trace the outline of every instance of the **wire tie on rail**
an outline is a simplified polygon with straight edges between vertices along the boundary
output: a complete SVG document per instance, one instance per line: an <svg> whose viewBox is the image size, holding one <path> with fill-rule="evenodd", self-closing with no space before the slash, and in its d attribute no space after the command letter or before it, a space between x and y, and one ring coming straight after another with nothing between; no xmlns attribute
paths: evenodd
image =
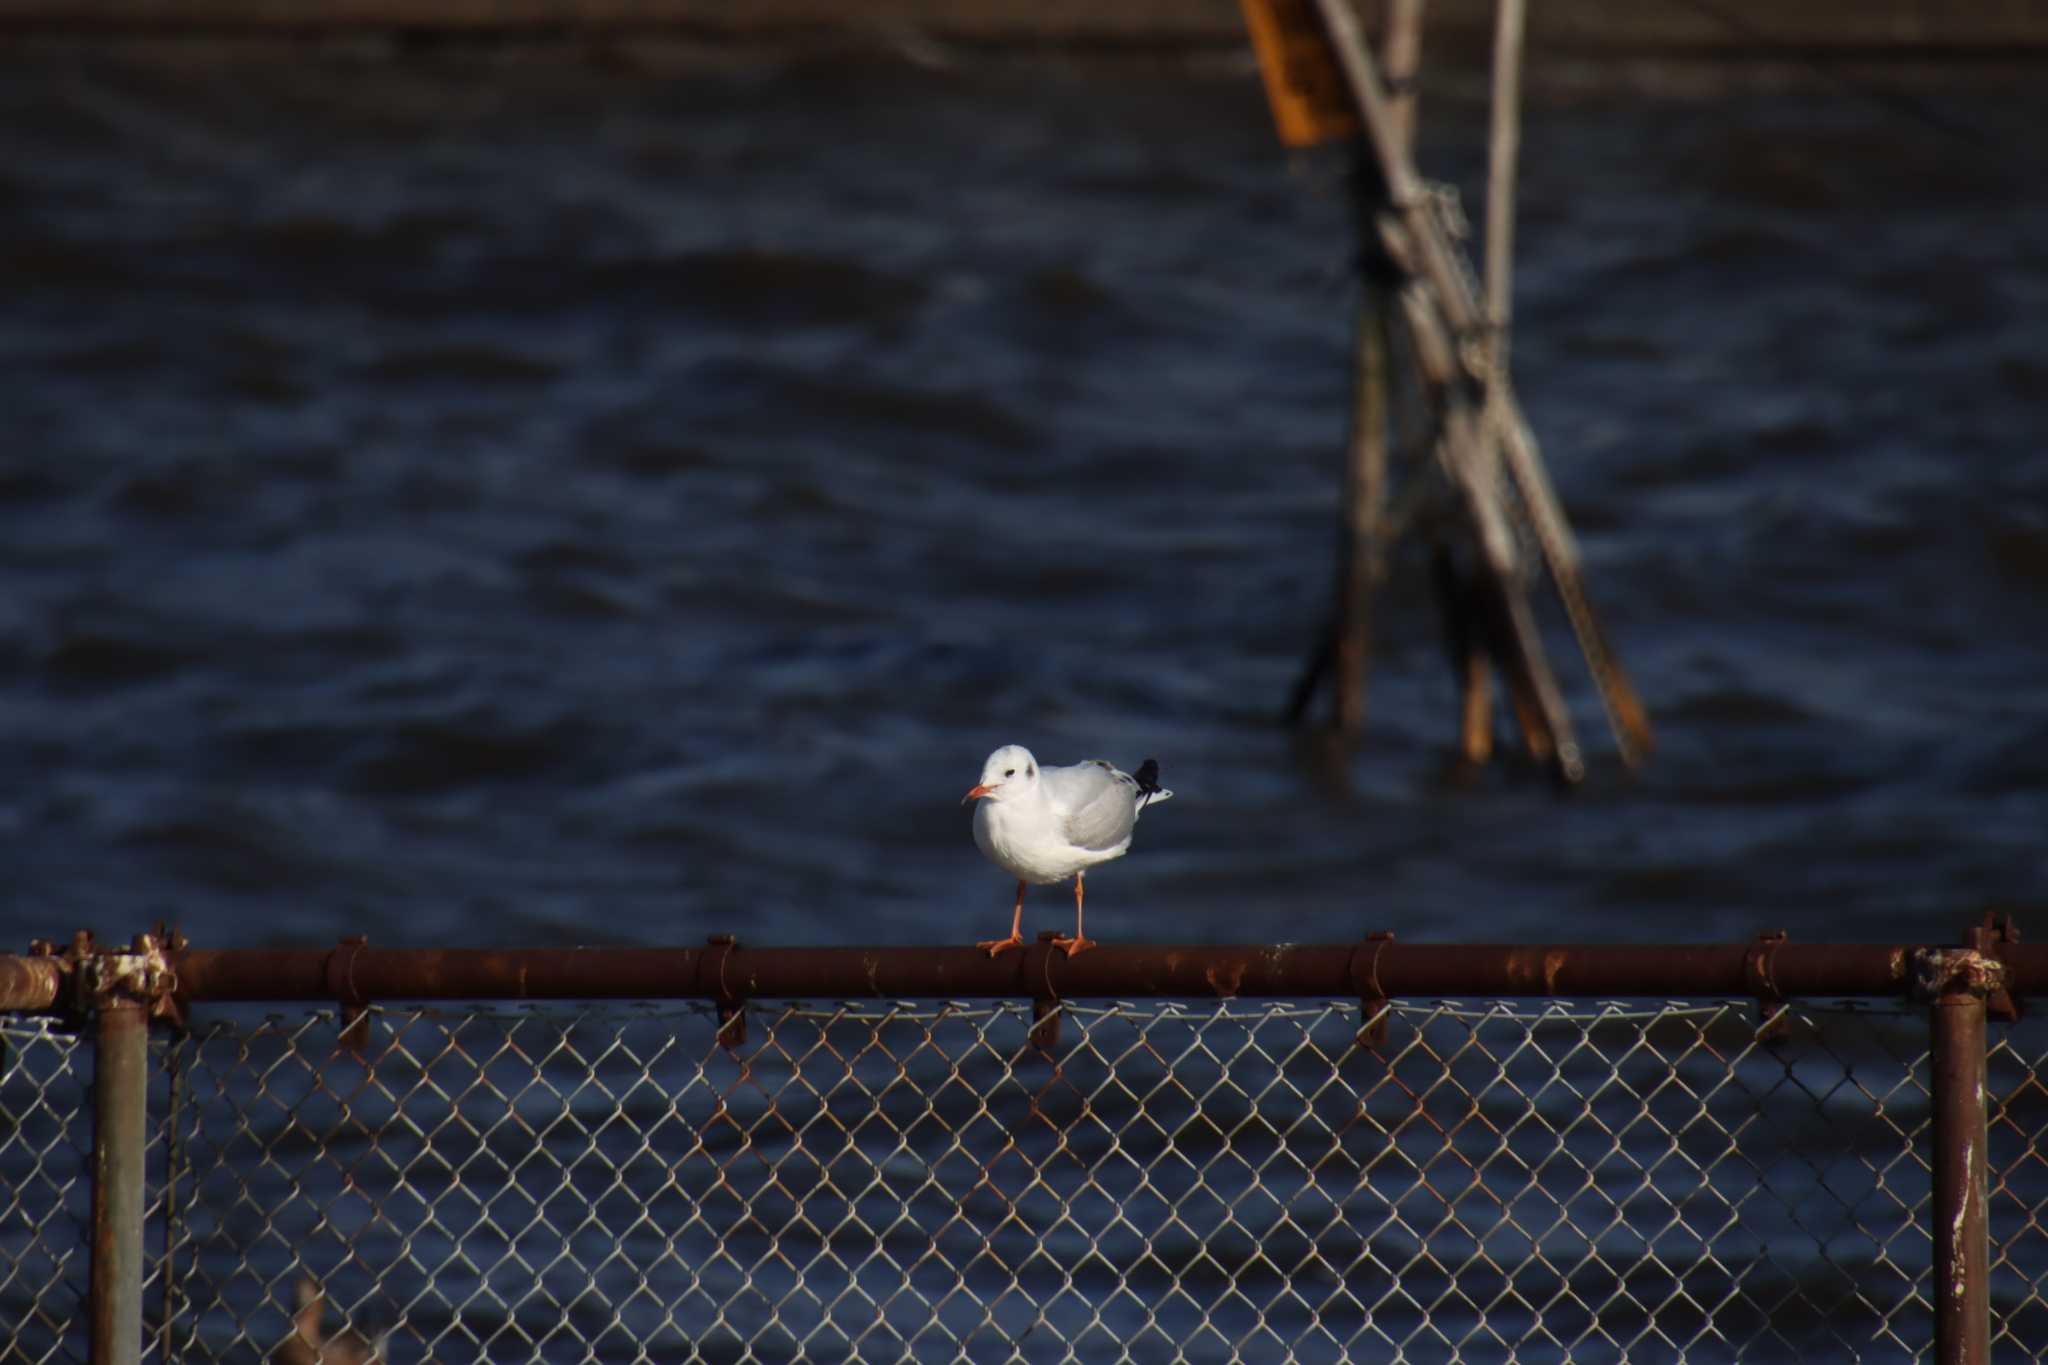
<svg viewBox="0 0 2048 1365"><path fill-rule="evenodd" d="M1757 1039L1766 1043L1779 1043L1789 1035L1789 1021L1785 1000L1775 981L1772 968L1775 951L1787 940L1788 934L1782 929L1759 933L1745 955L1744 976L1759 1003Z"/></svg>
<svg viewBox="0 0 2048 1365"><path fill-rule="evenodd" d="M1396 938L1392 931L1375 931L1367 936L1364 944L1355 946L1351 954L1352 978L1360 999L1361 1025L1357 1038L1359 1045L1376 1051L1386 1043L1390 1003L1379 981L1379 963L1385 947ZM1364 945L1372 945L1363 982L1359 982L1357 969Z"/></svg>
<svg viewBox="0 0 2048 1365"><path fill-rule="evenodd" d="M715 1003L719 1024L714 1038L717 1043L728 1048L737 1048L746 1044L748 1028L744 998L734 992L728 984L726 970L731 955L737 944L735 936L728 933L708 935L707 945L723 949L718 958L718 983Z"/></svg>
<svg viewBox="0 0 2048 1365"><path fill-rule="evenodd" d="M367 935L354 934L342 937L326 959L325 972L327 991L336 1002L339 1018L337 1046L353 1055L361 1056L367 1046L369 1031L368 1004L354 983L354 969L357 957L367 945Z"/></svg>
<svg viewBox="0 0 2048 1365"><path fill-rule="evenodd" d="M1029 1044L1050 1058L1057 1050L1061 1038L1062 1001L1052 980L1051 968L1054 954L1060 950L1053 946L1059 936L1056 930L1041 930L1038 936L1040 947L1040 978L1043 983L1042 991L1034 994L1032 1005L1033 1022L1028 1035Z"/></svg>

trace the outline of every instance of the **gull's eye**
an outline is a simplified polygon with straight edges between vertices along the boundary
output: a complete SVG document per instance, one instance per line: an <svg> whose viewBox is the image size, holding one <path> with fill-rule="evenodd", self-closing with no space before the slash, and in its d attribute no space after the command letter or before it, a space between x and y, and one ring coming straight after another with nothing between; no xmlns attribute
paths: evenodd
<svg viewBox="0 0 2048 1365"><path fill-rule="evenodd" d="M1013 768L1005 770L1004 775L1006 778L1014 776L1016 770Z"/></svg>
<svg viewBox="0 0 2048 1365"><path fill-rule="evenodd" d="M1027 773L1026 771L1027 778L1035 777L1035 768L1027 768Z"/></svg>

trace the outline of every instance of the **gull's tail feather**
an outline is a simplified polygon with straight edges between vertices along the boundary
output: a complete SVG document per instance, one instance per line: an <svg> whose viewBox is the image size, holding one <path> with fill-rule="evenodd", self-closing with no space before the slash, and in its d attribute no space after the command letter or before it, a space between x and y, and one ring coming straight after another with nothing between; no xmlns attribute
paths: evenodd
<svg viewBox="0 0 2048 1365"><path fill-rule="evenodd" d="M1140 812L1148 804L1170 799L1174 793L1158 785L1159 765L1155 759L1147 758L1140 766L1134 776L1138 795L1137 808Z"/></svg>

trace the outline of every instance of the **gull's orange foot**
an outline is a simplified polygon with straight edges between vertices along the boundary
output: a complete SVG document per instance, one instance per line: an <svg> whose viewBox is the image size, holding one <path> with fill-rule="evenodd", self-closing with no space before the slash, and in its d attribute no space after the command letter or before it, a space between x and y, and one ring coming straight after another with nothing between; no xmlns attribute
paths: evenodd
<svg viewBox="0 0 2048 1365"><path fill-rule="evenodd" d="M977 942L976 947L987 952L992 959L1008 949L1023 947L1024 941L1021 934L1013 933L1009 938Z"/></svg>
<svg viewBox="0 0 2048 1365"><path fill-rule="evenodd" d="M1081 936L1058 936L1052 942L1054 947L1063 948L1070 958L1098 946L1098 942Z"/></svg>

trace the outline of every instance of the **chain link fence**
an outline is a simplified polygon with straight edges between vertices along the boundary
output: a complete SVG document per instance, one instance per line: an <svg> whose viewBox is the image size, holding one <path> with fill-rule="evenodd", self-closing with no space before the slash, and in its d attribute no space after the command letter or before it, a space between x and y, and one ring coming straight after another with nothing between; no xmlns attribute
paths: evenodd
<svg viewBox="0 0 2048 1365"><path fill-rule="evenodd" d="M1057 1047L1036 1047L1028 1004L753 1007L745 1043L720 1048L708 1006L375 1010L352 1043L332 1011L217 1021L154 1048L146 1301L151 1352L165 1361L270 1359L289 1338L300 1287L319 1287L328 1333L357 1330L391 1361L890 1360L1149 1361L1922 1359L1932 1345L1929 1118L1924 1010L1794 1007L1775 1040L1760 1039L1754 1002L1627 1006L1394 1005L1380 1047L1362 1045L1357 1003L1065 1006ZM91 1089L75 1041L56 1030L9 1029L0 1151L0 1360L80 1359ZM2034 1357L2048 1349L2047 1090L2023 1025L1991 1055L1993 1310L2001 1349Z"/></svg>
<svg viewBox="0 0 2048 1365"><path fill-rule="evenodd" d="M1994 1033L1987 1051L1987 1138L1989 1174L1990 1266L1993 1335L1991 1349L2008 1359L2048 1358L2048 1050L2039 1027L2022 1024Z"/></svg>
<svg viewBox="0 0 2048 1365"><path fill-rule="evenodd" d="M48 1018L0 1017L0 1362L33 1364L90 1359L89 1306L93 1214L95 1058L91 1040ZM188 1041L153 1040L148 1102L152 1116L144 1159L147 1194L144 1215L160 1239L167 1234L180 1210L181 1195L174 1178L179 1132L169 1104ZM163 1257L151 1255L141 1281L153 1308L150 1351L163 1352L167 1342L159 1327L169 1319L167 1295L178 1288L166 1277Z"/></svg>
<svg viewBox="0 0 2048 1365"><path fill-rule="evenodd" d="M44 1021L0 1019L0 1360L35 1363L83 1359L90 1217L91 1119L90 1048Z"/></svg>

